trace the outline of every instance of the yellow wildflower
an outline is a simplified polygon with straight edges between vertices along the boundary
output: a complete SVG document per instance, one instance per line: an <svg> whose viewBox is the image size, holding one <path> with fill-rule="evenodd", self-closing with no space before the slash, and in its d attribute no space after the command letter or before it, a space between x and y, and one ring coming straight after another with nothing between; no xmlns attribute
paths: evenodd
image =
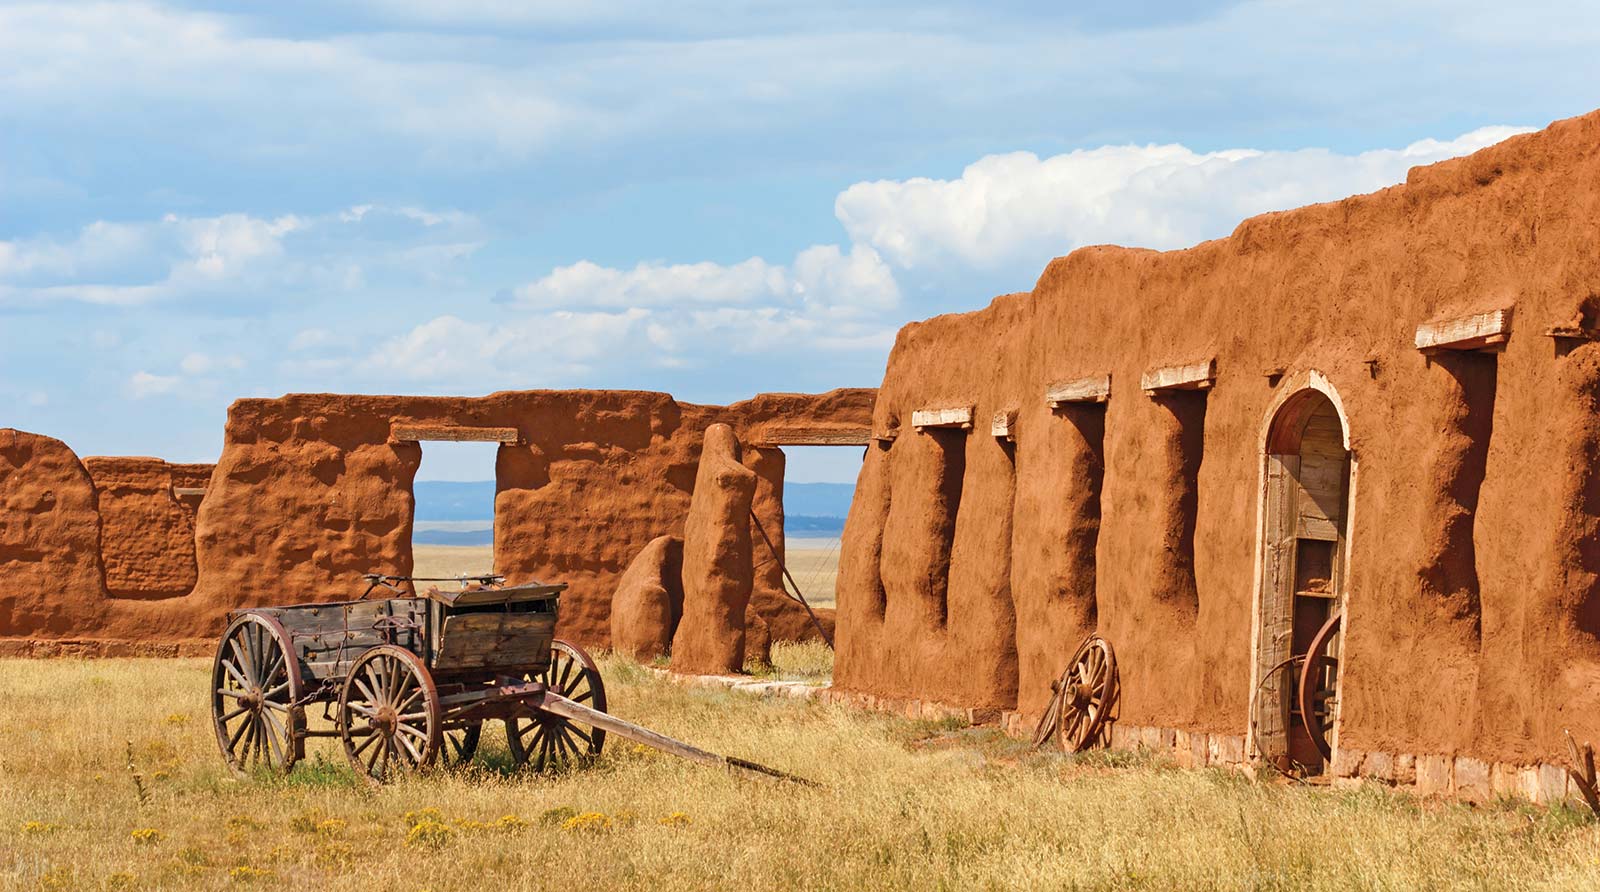
<svg viewBox="0 0 1600 892"><path fill-rule="evenodd" d="M511 814L507 814L498 819L494 823L495 827L503 831L516 831L521 830L527 827L528 823L516 815Z"/></svg>
<svg viewBox="0 0 1600 892"><path fill-rule="evenodd" d="M152 845L158 843L164 838L164 834L158 829L154 828L142 828L131 831L130 836L136 843L148 845Z"/></svg>
<svg viewBox="0 0 1600 892"><path fill-rule="evenodd" d="M414 827L421 823L427 822L443 824L445 819L441 811L436 808L428 807L422 809L406 812L402 818L408 827Z"/></svg>
<svg viewBox="0 0 1600 892"><path fill-rule="evenodd" d="M666 826L686 826L692 823L692 818L686 813L677 811L659 819L659 823Z"/></svg>
<svg viewBox="0 0 1600 892"><path fill-rule="evenodd" d="M438 848L448 843L453 835L452 829L447 825L441 822L430 820L422 820L413 825L407 835L405 842L407 846L415 847Z"/></svg>
<svg viewBox="0 0 1600 892"><path fill-rule="evenodd" d="M603 813L595 812L587 812L567 819L561 825L563 830L570 832L606 832L612 830L614 826L612 819Z"/></svg>

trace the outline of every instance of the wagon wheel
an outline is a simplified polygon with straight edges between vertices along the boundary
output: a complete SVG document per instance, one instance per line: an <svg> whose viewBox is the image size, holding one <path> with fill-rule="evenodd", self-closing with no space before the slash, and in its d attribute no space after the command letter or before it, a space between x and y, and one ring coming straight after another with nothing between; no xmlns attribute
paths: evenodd
<svg viewBox="0 0 1600 892"><path fill-rule="evenodd" d="M602 752L606 732L592 727L581 727L573 720L544 711L521 710L506 720L508 747L517 765L532 762L535 771L542 771L553 764L595 757ZM577 646L557 639L553 644L550 664L535 680L543 683L551 692L598 711L606 711L605 688L597 666L587 653Z"/></svg>
<svg viewBox="0 0 1600 892"><path fill-rule="evenodd" d="M352 666L342 686L339 704L338 725L346 756L356 770L379 782L431 764L438 754L442 743L440 698L432 677L419 658L406 648L385 644L367 650Z"/></svg>
<svg viewBox="0 0 1600 892"><path fill-rule="evenodd" d="M1115 708L1120 693L1118 672L1113 648L1107 640L1097 635L1091 635L1080 645L1062 676L1055 683L1057 707L1056 730L1059 746L1065 751L1080 752L1098 743L1108 715ZM1047 731L1042 739L1049 739Z"/></svg>
<svg viewBox="0 0 1600 892"><path fill-rule="evenodd" d="M1297 691L1298 701L1302 722L1314 744L1326 762L1333 755L1327 734L1333 723L1334 706L1337 700L1338 658L1328 656L1327 651L1339 633L1342 614L1336 614L1323 625L1314 638L1303 663Z"/></svg>
<svg viewBox="0 0 1600 892"><path fill-rule="evenodd" d="M1063 688L1060 680L1056 679L1051 682L1052 695L1046 708L1037 725L1032 737L1032 745L1034 749L1040 748L1054 736L1058 726L1063 698L1062 694Z"/></svg>
<svg viewBox="0 0 1600 892"><path fill-rule="evenodd" d="M469 763L475 754L481 735L483 721L475 721L463 726L443 730L439 757L442 764L448 767L455 767Z"/></svg>
<svg viewBox="0 0 1600 892"><path fill-rule="evenodd" d="M247 612L232 620L222 636L213 665L211 702L214 726L221 751L231 770L241 776L263 765L277 771L287 771L303 753L303 711L297 704L301 695L301 673L287 633L274 618Z"/></svg>

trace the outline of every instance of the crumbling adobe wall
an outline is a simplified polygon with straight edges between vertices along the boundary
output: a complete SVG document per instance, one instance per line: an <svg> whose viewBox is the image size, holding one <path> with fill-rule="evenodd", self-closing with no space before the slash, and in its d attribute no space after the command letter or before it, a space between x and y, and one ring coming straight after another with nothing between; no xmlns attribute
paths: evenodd
<svg viewBox="0 0 1600 892"><path fill-rule="evenodd" d="M1339 746L1392 753L1464 753L1515 764L1555 760L1565 729L1600 740L1600 343L1543 336L1553 326L1596 328L1600 294L1600 112L1448 162L1412 170L1405 184L1365 196L1245 220L1231 236L1172 253L1092 246L1051 262L1031 293L999 297L987 309L910 324L898 334L875 409L874 431L896 434L870 450L847 527L840 569L837 687L878 696L1038 711L1074 645L1093 630L1113 641L1122 668L1122 722L1136 726L1242 736L1248 727L1264 433L1273 401L1320 373L1344 406L1355 464ZM1419 323L1514 305L1513 333L1503 353L1421 355L1412 342ZM1218 372L1213 390L1154 400L1139 388L1145 370L1213 358ZM1110 401L1051 410L1042 397L1049 384L1110 373ZM975 405L976 430L915 432L909 422L915 409ZM935 486L940 467L964 464L960 504L952 526ZM987 429L991 415L1016 410L1014 459Z"/></svg>
<svg viewBox="0 0 1600 892"><path fill-rule="evenodd" d="M99 625L104 611L103 571L100 564L100 521L93 482L74 452L59 440L12 429L0 429L0 581L0 636L64 636Z"/></svg>
<svg viewBox="0 0 1600 892"><path fill-rule="evenodd" d="M173 488L202 488L210 473L211 465L172 465L156 457L86 457L82 460L97 492L101 526L101 554L108 594L114 598L157 599L186 596L197 582L195 550L195 516L199 500L179 498Z"/></svg>
<svg viewBox="0 0 1600 892"><path fill-rule="evenodd" d="M704 430L718 420L759 439L790 428L847 433L867 427L874 391L846 389L823 394L766 394L726 407L681 404L665 394L629 391L527 391L472 398L306 395L239 400L230 408L222 454L216 465L170 465L155 459L88 459L94 478L63 443L19 432L7 432L6 501L0 528L0 638L78 638L109 642L203 642L218 631L226 611L243 606L348 598L361 594L360 574L372 571L404 575L411 571L412 481L427 445L394 438L395 425L513 428L518 442L501 446L497 461L495 544L497 570L514 580L538 578L568 582L559 633L587 645L609 644L609 601L622 571L643 546L660 535L681 535ZM809 636L799 605L772 595L769 576L755 584L764 621ZM781 490L769 484L758 499L757 514L781 520ZM770 455L759 472L773 483Z"/></svg>

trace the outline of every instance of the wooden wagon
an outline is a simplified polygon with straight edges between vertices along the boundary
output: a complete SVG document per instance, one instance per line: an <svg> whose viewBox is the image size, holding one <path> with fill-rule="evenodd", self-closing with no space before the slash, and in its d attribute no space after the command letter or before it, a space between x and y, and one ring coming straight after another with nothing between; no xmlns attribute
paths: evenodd
<svg viewBox="0 0 1600 892"><path fill-rule="evenodd" d="M245 609L231 613L213 664L211 704L217 740L230 767L240 775L263 767L286 772L303 754L307 738L338 737L353 768L376 781L435 764L462 764L474 757L485 721L502 720L511 759L539 770L558 763L581 762L600 755L608 732L697 761L786 778L781 772L707 752L608 715L603 681L594 660L578 646L553 638L563 584L506 585L499 575L467 578L461 590L407 596L400 582L444 581L368 574L366 592L357 600ZM332 728L312 729L306 720L306 708L321 703ZM370 598L379 589L401 597Z"/></svg>

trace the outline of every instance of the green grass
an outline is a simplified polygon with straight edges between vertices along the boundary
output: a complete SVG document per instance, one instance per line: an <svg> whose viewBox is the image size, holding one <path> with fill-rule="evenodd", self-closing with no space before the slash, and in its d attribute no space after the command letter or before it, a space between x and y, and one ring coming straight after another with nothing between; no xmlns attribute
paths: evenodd
<svg viewBox="0 0 1600 892"><path fill-rule="evenodd" d="M356 780L332 745L316 745L291 776L234 780L223 768L205 711L205 660L0 661L0 889L232 889L250 886L324 890L717 889L1239 889L1243 890L1600 889L1600 829L1581 813L1505 803L1483 808L1421 800L1379 787L1329 790L1255 782L1235 772L1180 770L1152 754L1096 753L1075 757L1038 753L991 730L944 722L915 722L814 703L676 686L628 663L604 659L613 712L689 742L816 779L823 789L746 780L614 740L595 766L548 776L505 772L499 727L485 729L485 767L421 775L378 789Z"/></svg>

